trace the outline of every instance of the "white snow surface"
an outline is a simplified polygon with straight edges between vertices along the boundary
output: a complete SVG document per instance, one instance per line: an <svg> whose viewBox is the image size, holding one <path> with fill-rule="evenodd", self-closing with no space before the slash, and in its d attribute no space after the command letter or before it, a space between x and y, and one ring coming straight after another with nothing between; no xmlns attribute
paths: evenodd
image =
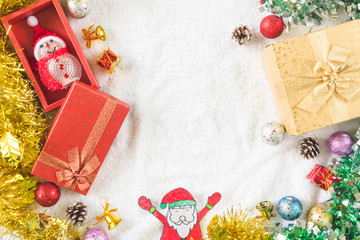
<svg viewBox="0 0 360 240"><path fill-rule="evenodd" d="M275 147L266 145L261 138L261 128L266 122L279 120L260 54L266 45L306 33L309 28L301 27L274 40L265 39L259 32L259 23L267 13L260 13L258 1L246 0L178 0L92 0L90 14L81 20L67 17L101 86L101 90L123 100L131 106L131 110L120 131L87 197L61 187L62 196L58 204L47 209L47 213L64 219L67 206L76 201L81 201L88 206L88 220L84 227L89 227L102 212L100 201L102 197L107 197L111 207L119 209L115 214L123 219L118 227L109 232L105 221L98 225L108 233L111 239L126 240L149 239L160 239L163 225L152 215L138 206L138 198L143 195L147 196L161 213L166 214L159 206L163 196L174 188L183 187L190 191L196 200L198 210L205 206L208 196L215 192L222 193L222 200L206 216L200 223L205 238L206 226L214 215L222 213L233 206L254 207L261 201L268 200L275 205L283 196L292 195L298 197L305 207L301 218L306 218L308 208L329 198L327 194L308 180L306 176L317 163L326 165L332 157L327 147L327 138L334 132L342 130L355 134L360 120L350 121L313 132L320 142L321 154L314 160L304 160L299 156L297 149L300 138L287 135L283 143ZM107 72L96 64L97 57L108 45L116 53L123 57L123 61L109 81ZM81 30L93 24L101 25L106 32L107 40L93 42L91 49L86 49ZM232 30L241 24L247 25L255 32L250 44L240 47L231 40ZM344 16L337 19L329 19L318 29L344 22Z"/></svg>

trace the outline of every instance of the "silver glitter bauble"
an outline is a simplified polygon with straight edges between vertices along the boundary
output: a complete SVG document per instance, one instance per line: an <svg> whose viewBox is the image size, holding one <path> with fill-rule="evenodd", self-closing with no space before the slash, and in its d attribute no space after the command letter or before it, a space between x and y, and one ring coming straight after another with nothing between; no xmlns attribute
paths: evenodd
<svg viewBox="0 0 360 240"><path fill-rule="evenodd" d="M277 122L270 122L263 126L262 131L262 138L264 142L270 145L274 145L273 146L277 145L282 142L285 136L285 130L282 124L281 124Z"/></svg>
<svg viewBox="0 0 360 240"><path fill-rule="evenodd" d="M89 0L67 0L66 5L67 10L70 15L74 18L80 19L81 18L85 17L89 12L90 11Z"/></svg>

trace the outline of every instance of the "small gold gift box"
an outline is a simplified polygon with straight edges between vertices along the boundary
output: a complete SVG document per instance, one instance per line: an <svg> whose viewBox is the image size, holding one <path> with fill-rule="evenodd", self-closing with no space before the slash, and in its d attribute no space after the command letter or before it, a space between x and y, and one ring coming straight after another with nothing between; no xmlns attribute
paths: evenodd
<svg viewBox="0 0 360 240"><path fill-rule="evenodd" d="M344 121L360 117L360 19L339 25L267 46L262 53L262 57L281 121L290 135L299 135Z"/></svg>

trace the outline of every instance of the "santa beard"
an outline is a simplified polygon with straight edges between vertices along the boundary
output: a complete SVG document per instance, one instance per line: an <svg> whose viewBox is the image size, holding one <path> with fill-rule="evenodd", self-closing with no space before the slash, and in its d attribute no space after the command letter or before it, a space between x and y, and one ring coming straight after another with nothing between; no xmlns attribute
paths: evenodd
<svg viewBox="0 0 360 240"><path fill-rule="evenodd" d="M167 221L170 227L174 228L174 230L176 230L180 238L184 239L188 236L190 232L197 223L197 212L195 206L190 220L189 219L190 216L187 216L185 220L182 221L178 218L177 218L174 223L174 215L173 217L170 210L169 209L167 216Z"/></svg>

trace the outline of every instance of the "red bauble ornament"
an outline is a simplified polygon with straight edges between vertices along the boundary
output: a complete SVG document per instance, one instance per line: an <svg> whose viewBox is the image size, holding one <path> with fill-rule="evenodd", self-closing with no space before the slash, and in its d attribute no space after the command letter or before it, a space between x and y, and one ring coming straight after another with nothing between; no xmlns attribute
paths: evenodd
<svg viewBox="0 0 360 240"><path fill-rule="evenodd" d="M35 199L41 206L46 207L50 207L54 205L59 201L61 194L60 188L55 184L50 182L43 182L45 183L40 183L35 191Z"/></svg>
<svg viewBox="0 0 360 240"><path fill-rule="evenodd" d="M272 39L279 37L282 33L284 29L284 24L283 20L279 17L275 15L270 15L268 16L267 16L261 21L260 26L260 30L263 36L267 38Z"/></svg>

